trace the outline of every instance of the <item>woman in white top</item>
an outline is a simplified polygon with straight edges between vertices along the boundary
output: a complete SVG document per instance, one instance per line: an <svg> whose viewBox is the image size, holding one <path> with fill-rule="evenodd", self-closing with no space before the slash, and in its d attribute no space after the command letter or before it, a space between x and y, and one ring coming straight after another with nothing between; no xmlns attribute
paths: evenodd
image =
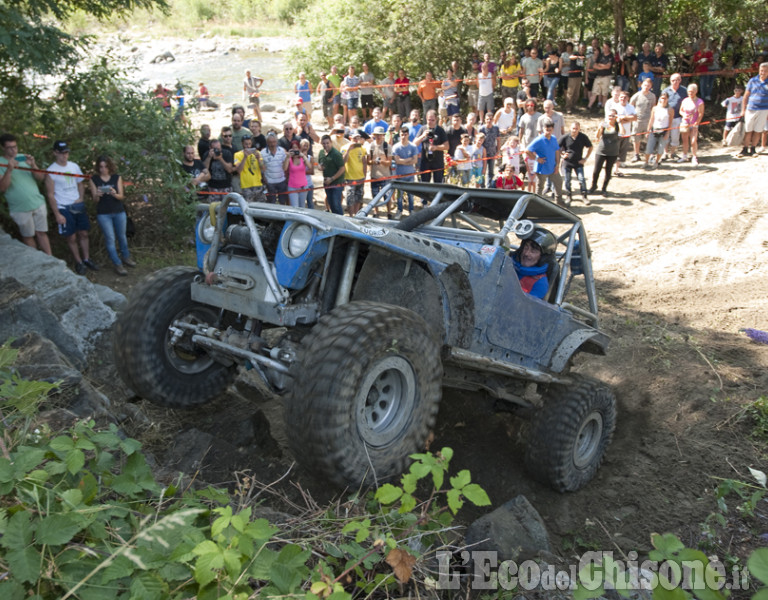
<svg viewBox="0 0 768 600"><path fill-rule="evenodd" d="M650 115L649 121L651 128L646 147L645 162L644 168L657 168L669 139L670 133L670 128L674 114L673 109L668 106L668 93L662 92L659 98L657 105L652 108ZM656 155L655 160L651 163L649 163L650 156L655 153Z"/></svg>

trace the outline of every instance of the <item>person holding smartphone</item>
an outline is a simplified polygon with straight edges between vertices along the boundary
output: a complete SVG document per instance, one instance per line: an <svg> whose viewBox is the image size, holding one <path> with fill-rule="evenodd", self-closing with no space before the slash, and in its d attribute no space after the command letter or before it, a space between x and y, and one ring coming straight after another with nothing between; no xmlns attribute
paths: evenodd
<svg viewBox="0 0 768 600"><path fill-rule="evenodd" d="M9 132L0 136L0 146L3 154L0 158L0 193L4 194L8 203L10 215L18 227L23 242L30 247L39 249L51 256L51 248L48 236L47 209L45 200L38 187L38 182L44 180L44 173L26 170L38 168L32 155L20 154L16 137Z"/></svg>
<svg viewBox="0 0 768 600"><path fill-rule="evenodd" d="M94 174L89 181L91 195L97 203L97 221L103 233L107 251L116 273L121 276L127 276L126 266L133 268L137 263L131 258L128 247L126 234L127 216L124 202L125 196L123 182L121 176L117 174L115 165L110 157L102 155L97 158ZM119 255L115 245L119 247Z"/></svg>

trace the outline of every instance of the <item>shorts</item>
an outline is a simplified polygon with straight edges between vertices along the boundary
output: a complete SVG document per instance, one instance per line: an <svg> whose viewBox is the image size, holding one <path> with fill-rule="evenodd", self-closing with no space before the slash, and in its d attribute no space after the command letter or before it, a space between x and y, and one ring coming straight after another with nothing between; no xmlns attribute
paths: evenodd
<svg viewBox="0 0 768 600"><path fill-rule="evenodd" d="M680 125L682 121L682 117L677 117L672 120L670 135L668 145L671 148L675 148L680 145Z"/></svg>
<svg viewBox="0 0 768 600"><path fill-rule="evenodd" d="M260 99L258 95L254 95L249 97L249 107L252 108L255 106L257 107L260 106Z"/></svg>
<svg viewBox="0 0 768 600"><path fill-rule="evenodd" d="M661 132L658 136L654 133L649 134L646 149L646 154L650 155L653 154L663 154L665 150L668 140L666 136L666 132Z"/></svg>
<svg viewBox="0 0 768 600"><path fill-rule="evenodd" d="M596 95L607 96L611 94L611 76L601 76L595 78L592 90L592 93Z"/></svg>
<svg viewBox="0 0 768 600"><path fill-rule="evenodd" d="M760 110L753 110L747 109L745 113L745 132L762 132L768 123L768 109Z"/></svg>
<svg viewBox="0 0 768 600"><path fill-rule="evenodd" d="M324 101L322 103L322 108L323 116L327 117L331 117L333 114L333 107L334 105L332 101L328 103Z"/></svg>
<svg viewBox="0 0 768 600"><path fill-rule="evenodd" d="M364 185L364 179L358 180L346 180L347 189L346 198L348 207L353 204L362 203L363 199Z"/></svg>
<svg viewBox="0 0 768 600"><path fill-rule="evenodd" d="M446 113L449 117L455 114L459 114L460 111L458 102L457 104L450 103L452 104L450 104L446 103Z"/></svg>
<svg viewBox="0 0 768 600"><path fill-rule="evenodd" d="M59 211L66 221L64 225L59 224L59 234L64 237L68 237L73 235L79 231L90 231L90 222L85 207L85 203L75 203L66 207L59 207Z"/></svg>
<svg viewBox="0 0 768 600"><path fill-rule="evenodd" d="M477 108L479 100L479 90L475 88L476 89L468 89L468 103L470 108L473 109Z"/></svg>
<svg viewBox="0 0 768 600"><path fill-rule="evenodd" d="M373 93L366 95L361 95L360 97L361 107L365 109L366 108L371 108L371 109L375 106Z"/></svg>
<svg viewBox="0 0 768 600"><path fill-rule="evenodd" d="M501 89L501 95L503 100L509 97L516 99L517 93L519 90L519 86L512 87L502 86Z"/></svg>
<svg viewBox="0 0 768 600"><path fill-rule="evenodd" d="M725 124L725 131L729 131L736 127L739 121L737 120L733 120L735 121L726 121ZM766 126L768 127L768 122Z"/></svg>
<svg viewBox="0 0 768 600"><path fill-rule="evenodd" d="M478 104L478 112L494 112L494 98L493 94L486 96L480 96Z"/></svg>
<svg viewBox="0 0 768 600"><path fill-rule="evenodd" d="M649 125L650 121L648 117L648 119L639 120L632 123L632 132L636 139L636 140L641 141L645 138L649 130Z"/></svg>
<svg viewBox="0 0 768 600"><path fill-rule="evenodd" d="M388 110L386 109L392 110L395 102L394 97L388 98L383 96L383 110Z"/></svg>
<svg viewBox="0 0 768 600"><path fill-rule="evenodd" d="M538 98L539 90L539 83L530 83L529 93L531 98Z"/></svg>
<svg viewBox="0 0 768 600"><path fill-rule="evenodd" d="M242 188L242 194L244 198L247 202L265 202L266 200L263 186L255 186L255 187Z"/></svg>
<svg viewBox="0 0 768 600"><path fill-rule="evenodd" d="M340 105L341 103L341 96L337 94L332 99L331 103L334 105Z"/></svg>
<svg viewBox="0 0 768 600"><path fill-rule="evenodd" d="M348 98L345 102L346 107L351 110L356 110L358 107L358 103L359 99L356 97L352 98Z"/></svg>
<svg viewBox="0 0 768 600"><path fill-rule="evenodd" d="M38 208L31 211L15 212L11 212L10 215L14 222L18 225L21 236L26 238L33 237L36 232L48 232L47 213L47 208L44 202Z"/></svg>

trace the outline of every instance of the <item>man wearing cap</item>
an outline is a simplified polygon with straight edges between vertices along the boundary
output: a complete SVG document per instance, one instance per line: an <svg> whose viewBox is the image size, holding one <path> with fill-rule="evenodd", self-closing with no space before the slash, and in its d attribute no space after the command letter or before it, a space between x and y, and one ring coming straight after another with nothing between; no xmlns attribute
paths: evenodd
<svg viewBox="0 0 768 600"><path fill-rule="evenodd" d="M345 180L347 187L347 208L350 216L354 216L360 209L362 205L364 181L367 173L367 166L368 162L365 150L362 145L363 137L362 132L358 129L351 132L350 137L351 141L346 147L343 154L345 162Z"/></svg>
<svg viewBox="0 0 768 600"><path fill-rule="evenodd" d="M262 157L260 152L251 146L253 139L250 132L242 137L243 149L234 155L234 164L236 173L240 175L240 181L241 193L247 202L259 201L263 201L262 172L264 168Z"/></svg>
<svg viewBox="0 0 768 600"><path fill-rule="evenodd" d="M267 195L267 202L288 205L286 170L288 166L288 153L278 143L277 135L272 130L266 135L267 143L267 149L261 153L264 167L262 180L266 179Z"/></svg>
<svg viewBox="0 0 768 600"><path fill-rule="evenodd" d="M381 109L377 107L374 107L372 113L372 118L364 124L363 129L369 136L374 133L374 129L379 128L383 128L385 132L388 126L387 122L381 119Z"/></svg>
<svg viewBox="0 0 768 600"><path fill-rule="evenodd" d="M372 130L373 140L370 144L368 152L368 162L371 166L371 181L370 185L372 198L375 198L378 193L389 181L391 174L391 149L384 139L386 130L383 126L379 125ZM377 107L374 111L379 111Z"/></svg>
<svg viewBox="0 0 768 600"><path fill-rule="evenodd" d="M16 137L9 133L0 136L3 154L0 158L0 193L4 193L9 207L10 216L18 225L22 241L33 249L38 247L47 254L51 255L50 241L48 237L47 211L45 199L39 190L37 182L44 180L44 174L25 170L19 170L18 167L38 169L34 157L29 154L19 154Z"/></svg>
<svg viewBox="0 0 768 600"><path fill-rule="evenodd" d="M537 194L542 195L547 177L555 188L555 199L558 204L564 205L562 194L562 178L559 173L560 149L558 141L552 134L555 124L550 120L543 123L545 132L537 137L527 146L526 151L529 158L535 160L534 172L537 177Z"/></svg>
<svg viewBox="0 0 768 600"><path fill-rule="evenodd" d="M341 153L335 148L329 135L324 135L321 139L322 148L319 153L318 162L323 170L323 186L325 187L326 199L326 208L336 214L343 215L342 202L342 187L345 171L345 160Z"/></svg>
<svg viewBox="0 0 768 600"><path fill-rule="evenodd" d="M88 268L98 271L98 267L89 259L89 236L90 224L86 210L84 199L84 181L80 167L76 163L68 161L70 149L66 141L56 141L53 146L55 161L45 169L49 172L45 177L46 194L55 219L58 225L59 233L65 240L75 261L75 271L80 275L84 275Z"/></svg>

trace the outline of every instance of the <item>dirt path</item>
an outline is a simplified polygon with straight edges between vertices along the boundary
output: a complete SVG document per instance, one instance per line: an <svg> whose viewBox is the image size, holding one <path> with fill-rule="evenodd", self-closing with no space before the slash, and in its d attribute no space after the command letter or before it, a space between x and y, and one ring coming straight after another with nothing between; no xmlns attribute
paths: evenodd
<svg viewBox="0 0 768 600"><path fill-rule="evenodd" d="M578 359L576 370L593 374L614 386L619 404L618 428L604 464L595 480L576 494L559 495L530 480L522 470L525 424L509 414L494 412L490 399L449 391L441 409L434 447L453 446L456 468L469 468L496 506L523 492L543 515L557 546L564 552L596 548L648 549L650 532L676 531L689 545L702 541L700 525L715 508L715 476L748 478L748 466L760 468L762 457L750 438L751 425L741 409L768 391L768 347L753 343L737 330L745 327L768 328L768 196L764 183L768 174L768 155L737 161L724 148L709 146L703 149L700 166L666 164L652 172L628 166L625 177L612 179L609 196L596 198L591 207L575 203L573 210L583 218L591 241L603 326L613 337L608 357ZM124 279L102 270L96 280L126 292L136 280L136 273ZM198 416L200 422L215 419L223 404L216 403ZM582 119L591 137L597 124ZM189 415L179 417L179 423L190 423ZM324 495L321 485L312 492ZM729 548L738 551L738 539Z"/></svg>

